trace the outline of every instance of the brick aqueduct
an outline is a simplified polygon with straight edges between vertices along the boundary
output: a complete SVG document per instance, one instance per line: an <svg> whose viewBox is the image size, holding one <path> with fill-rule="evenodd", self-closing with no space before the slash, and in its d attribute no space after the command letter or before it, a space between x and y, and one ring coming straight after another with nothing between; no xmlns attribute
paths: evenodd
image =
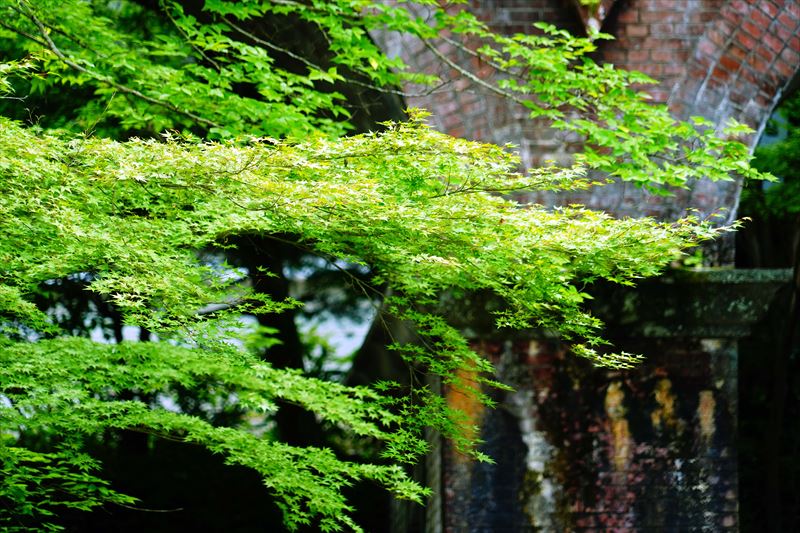
<svg viewBox="0 0 800 533"><path fill-rule="evenodd" d="M476 346L497 363L500 378L516 387L516 392L499 397L502 407L489 413L466 404L481 427L486 451L498 461L494 466L467 463L443 442L423 473L440 494L424 513L397 504L394 531L511 532L540 531L739 531L736 434L737 416L737 363L741 344L750 342L761 321L774 312L776 297L792 277L788 271L718 271L674 274L633 291L608 290L598 296L596 312L608 322L608 334L619 349L648 354L647 364L630 372L599 372L567 355L557 342L527 337L503 338L470 322ZM496 30L509 33L530 31L532 22L544 21L580 34L590 24L616 36L599 49L598 60L644 72L662 82L649 90L655 100L667 103L677 117L701 115L721 126L731 117L748 124L758 132L750 141L755 144L777 102L793 88L800 65L800 2L793 0L603 0L590 12L576 0L475 0L472 7ZM524 111L458 78L445 91L406 100L407 105L431 109L436 128L454 135L519 146L524 165L536 165L546 160L569 161L571 147L565 139L525 116ZM695 207L703 214L725 205L735 217L740 185L699 183L667 200L619 184L582 197L567 199L625 216L649 215L669 219ZM390 54L398 54L418 70L436 71L441 64L422 46L380 34L376 38ZM726 246L708 252L716 264L730 264L733 250ZM457 61L470 61L452 49L441 49ZM535 200L550 204L558 199L542 196Z"/></svg>

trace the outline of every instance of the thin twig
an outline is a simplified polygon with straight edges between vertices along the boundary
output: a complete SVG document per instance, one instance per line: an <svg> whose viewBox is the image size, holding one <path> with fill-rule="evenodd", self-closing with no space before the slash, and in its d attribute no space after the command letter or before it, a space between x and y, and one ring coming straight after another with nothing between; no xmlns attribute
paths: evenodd
<svg viewBox="0 0 800 533"><path fill-rule="evenodd" d="M440 60L474 83L504 98L506 98L521 105L526 105L526 101L509 92L503 90L479 78L478 76L462 67L447 57L434 45L427 39L421 38L424 45Z"/></svg>
<svg viewBox="0 0 800 533"><path fill-rule="evenodd" d="M22 30L9 25L1 21L0 22L0 26L6 29L24 37L44 47L48 47L46 42L29 33Z"/></svg>
<svg viewBox="0 0 800 533"><path fill-rule="evenodd" d="M217 71L221 72L222 70L219 64L213 59L204 53L205 52L193 43L190 37L178 23L169 11L169 10L162 0L159 3L163 11L175 27L184 38L189 45L203 58L211 64L212 64Z"/></svg>
<svg viewBox="0 0 800 533"><path fill-rule="evenodd" d="M525 79L523 77L513 72L493 61L484 54L470 48L464 44L459 42L444 35L439 35L436 37L442 40L460 50L485 63L500 72L522 79Z"/></svg>
<svg viewBox="0 0 800 533"><path fill-rule="evenodd" d="M164 513L179 512L185 509L180 507L173 509L152 509L134 506L129 505L118 502L113 502L117 505L124 508L136 511L156 513Z"/></svg>
<svg viewBox="0 0 800 533"><path fill-rule="evenodd" d="M295 53L290 50L260 38L234 23L226 17L221 17L224 22L230 27L260 45L286 55L300 62L310 68L315 70L324 71L322 67ZM451 82L445 81L426 91L418 93L411 93L395 89L384 88L379 86L343 76L343 80L351 84L371 89L380 92L397 95L408 98L421 97L428 96L441 90L443 86Z"/></svg>

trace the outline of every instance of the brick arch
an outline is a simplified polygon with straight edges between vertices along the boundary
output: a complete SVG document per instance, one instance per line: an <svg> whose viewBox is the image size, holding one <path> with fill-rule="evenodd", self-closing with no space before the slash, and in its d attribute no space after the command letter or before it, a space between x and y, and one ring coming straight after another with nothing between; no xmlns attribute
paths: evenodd
<svg viewBox="0 0 800 533"><path fill-rule="evenodd" d="M795 1L745 0L729 0L723 7L718 18L711 22L694 49L682 79L673 86L669 99L669 105L678 116L701 115L711 120L720 127L731 118L744 122L757 132L748 139L753 149L772 112L800 69L800 3ZM711 205L725 205L731 209L728 220L733 220L738 206L740 184L718 184L700 183L691 191L696 198ZM732 262L732 242L728 250L722 251L722 262Z"/></svg>
<svg viewBox="0 0 800 533"><path fill-rule="evenodd" d="M773 109L787 90L800 69L800 4L795 0L623 0L618 2L604 24L604 30L614 34L617 39L606 44L600 51L601 59L625 68L643 71L662 82L650 91L655 101L667 103L675 115L681 118L697 115L710 119L720 130L732 118L750 125L757 132L747 140L754 147ZM669 201L648 197L645 193L619 185L581 199L589 205L627 215L653 215L663 218L675 218L691 207L707 215L720 206L728 209L727 222L735 218L740 188L740 183L713 183L701 181ZM732 261L732 242L724 242L713 251L716 262L724 263Z"/></svg>
<svg viewBox="0 0 800 533"><path fill-rule="evenodd" d="M507 33L530 30L532 22L545 21L578 33L587 25L602 24L602 30L614 35L616 40L603 42L597 53L598 60L645 73L660 81L659 85L646 88L656 102L667 103L678 117L703 115L721 128L732 117L760 131L800 66L800 0L602 0L594 13L586 10L578 0L472 0L473 9L496 30ZM525 110L481 89L462 77L434 94L406 99L409 105L427 108L434 113L433 124L440 130L458 136L502 144L509 142L518 146L524 166L536 166L549 159L567 163L576 147L565 136L548 129L544 123L530 120ZM728 220L734 219L740 187L738 183L707 183L701 181L671 199L652 197L630 185L620 184L569 197L541 194L532 199L545 204L580 203L624 216L654 216L668 220L680 216L690 207L707 216L720 206L728 208ZM402 56L414 69L441 73L441 63L420 45L377 35L386 50ZM470 57L444 45L441 50L459 64L469 65L480 74L490 75ZM732 248L722 246L715 261L723 263L732 260ZM749 140L753 145L759 136L755 135Z"/></svg>
<svg viewBox="0 0 800 533"><path fill-rule="evenodd" d="M650 91L656 101L668 103L675 114L683 118L693 115L702 115L720 125L731 117L744 122L758 131L762 128L774 106L800 67L800 4L795 0L622 0L617 2L602 28L615 35L616 40L605 45L601 50L601 58L625 68L645 72L662 82Z"/></svg>
<svg viewBox="0 0 800 533"><path fill-rule="evenodd" d="M709 24L690 57L683 78L673 86L668 103L678 115L702 114L716 123L722 123L732 117L748 124L757 131L761 130L773 109L800 67L800 4L794 1L776 2L765 0L730 0L722 8L719 17Z"/></svg>

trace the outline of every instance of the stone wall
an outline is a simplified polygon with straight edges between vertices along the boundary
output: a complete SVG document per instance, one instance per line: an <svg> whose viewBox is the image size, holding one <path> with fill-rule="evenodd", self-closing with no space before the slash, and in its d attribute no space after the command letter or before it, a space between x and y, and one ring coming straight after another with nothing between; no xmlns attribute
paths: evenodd
<svg viewBox="0 0 800 533"><path fill-rule="evenodd" d="M496 465L472 463L449 448L443 455L444 532L611 531L738 531L738 504L736 432L737 394L737 344L780 302L775 298L791 279L789 270L757 271L712 270L680 273L644 283L637 289L599 288L595 312L608 322L607 332L617 349L649 355L645 363L630 371L602 371L567 353L567 347L553 340L543 340L534 334L505 340L488 330L476 332L475 347L495 362L501 379L515 388L515 392L496 395L500 408L490 411L476 405L466 406L482 429L482 450L494 458Z"/></svg>

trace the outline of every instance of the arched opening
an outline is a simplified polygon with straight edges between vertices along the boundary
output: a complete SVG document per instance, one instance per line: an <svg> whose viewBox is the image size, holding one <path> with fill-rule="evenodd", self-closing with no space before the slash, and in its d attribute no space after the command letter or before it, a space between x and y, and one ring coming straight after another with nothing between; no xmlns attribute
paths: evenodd
<svg viewBox="0 0 800 533"><path fill-rule="evenodd" d="M767 122L755 150L755 166L775 174L777 181L746 184L742 192L739 215L750 219L736 237L736 266L740 268L794 269L794 280L775 301L769 314L740 345L739 397L740 515L742 530L786 531L800 528L800 504L796 489L800 483L800 428L792 423L800 413L800 340L798 336L798 274L800 267L800 90L800 76L796 76Z"/></svg>

